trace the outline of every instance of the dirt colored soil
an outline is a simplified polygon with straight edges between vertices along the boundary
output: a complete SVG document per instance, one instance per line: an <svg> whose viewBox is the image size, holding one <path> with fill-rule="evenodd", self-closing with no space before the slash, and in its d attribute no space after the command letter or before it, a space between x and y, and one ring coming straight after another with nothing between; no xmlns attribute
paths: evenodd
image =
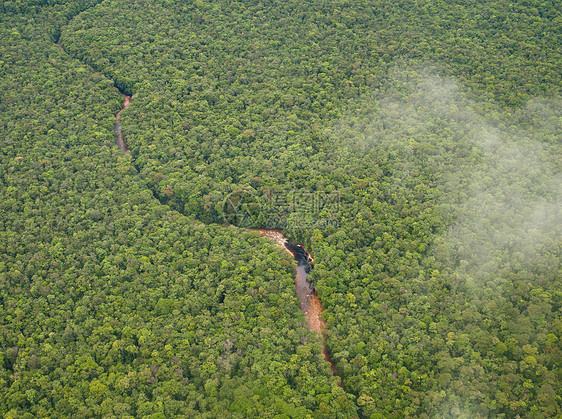
<svg viewBox="0 0 562 419"><path fill-rule="evenodd" d="M271 238L272 239L279 245L283 247L286 251L290 253L287 249L286 250L285 244L287 240L282 234L280 231L276 230L272 230L256 229L260 234L260 236L265 237Z"/></svg>

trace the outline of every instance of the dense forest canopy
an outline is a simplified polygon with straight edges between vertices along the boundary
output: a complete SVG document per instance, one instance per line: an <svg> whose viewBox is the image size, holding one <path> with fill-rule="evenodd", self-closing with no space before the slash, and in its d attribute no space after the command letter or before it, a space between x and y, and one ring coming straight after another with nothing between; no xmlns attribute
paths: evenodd
<svg viewBox="0 0 562 419"><path fill-rule="evenodd" d="M561 259L562 9L557 1L363 1L257 2L253 1L11 0L0 4L0 195L0 413L7 417L467 417L555 417L562 414ZM334 375L322 353L322 337L308 330L294 290L294 262L286 252L247 228L278 228L312 254L316 263L310 277L325 309L325 343L337 370ZM123 93L133 97L119 119L129 151L123 154L115 143L115 116L122 107ZM238 205L247 211L240 217L228 212Z"/></svg>

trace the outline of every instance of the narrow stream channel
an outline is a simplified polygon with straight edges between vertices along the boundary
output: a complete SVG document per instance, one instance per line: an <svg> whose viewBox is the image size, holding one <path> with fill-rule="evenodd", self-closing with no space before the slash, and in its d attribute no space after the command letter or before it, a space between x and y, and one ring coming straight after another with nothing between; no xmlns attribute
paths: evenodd
<svg viewBox="0 0 562 419"><path fill-rule="evenodd" d="M330 367L333 373L337 375L337 369L326 347L324 333L326 329L326 321L322 318L323 308L322 303L311 282L308 281L308 277L314 265L314 260L306 250L300 245L295 244L286 239L279 230L268 230L258 229L260 236L272 238L292 255L297 262L295 281L295 285L302 312L305 316L308 328L312 331L318 333L323 339L323 347L322 352L326 361L330 363ZM123 94L124 98L123 107L116 115L116 120L114 128L117 134L117 144L124 153L130 151L125 143L120 121L121 112L127 109L131 103L131 97L127 95Z"/></svg>
<svg viewBox="0 0 562 419"><path fill-rule="evenodd" d="M131 97L127 95L123 94L124 98L123 107L116 115L116 121L114 129L117 133L117 139L116 141L121 150L121 151L125 152L129 151L129 150L124 140L124 137L122 131L121 125L119 121L121 112L129 107L131 101Z"/></svg>
<svg viewBox="0 0 562 419"><path fill-rule="evenodd" d="M337 376L337 369L326 347L324 333L326 329L326 321L322 318L323 308L322 303L311 282L308 281L308 277L314 265L314 260L306 250L300 245L295 244L291 242L283 236L281 231L275 230L270 230L258 229L260 236L272 238L281 246L292 255L297 262L295 281L295 285L302 312L305 316L308 328L312 331L317 333L323 338L323 343L322 352L326 361L330 363L330 368L333 374ZM117 134L117 144L124 153L130 151L125 143L120 121L121 112L127 109L131 103L131 96L123 94L124 98L123 107L116 115L116 120L114 128Z"/></svg>
<svg viewBox="0 0 562 419"><path fill-rule="evenodd" d="M314 264L314 260L306 250L300 245L296 245L285 238L280 231L258 229L260 236L272 238L280 245L284 247L295 259L297 263L295 281L295 285L302 311L305 316L308 328L312 331L318 333L323 339L323 347L322 352L326 361L330 363L330 367L333 373L337 374L336 366L330 356L325 343L324 333L326 329L326 321L322 318L323 308L322 303L311 282L307 281Z"/></svg>

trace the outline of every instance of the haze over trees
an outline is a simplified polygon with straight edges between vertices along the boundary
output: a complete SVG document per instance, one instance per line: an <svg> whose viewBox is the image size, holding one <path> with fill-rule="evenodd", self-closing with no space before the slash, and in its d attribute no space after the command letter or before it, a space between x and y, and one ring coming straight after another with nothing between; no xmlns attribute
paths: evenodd
<svg viewBox="0 0 562 419"><path fill-rule="evenodd" d="M369 1L312 2L72 0L9 0L0 4L0 224L0 413L7 417L468 417L555 417L561 414L561 147L562 129L560 3L553 1L501 2ZM250 228L280 228L295 242L304 244L317 263L310 276L325 309L326 344L337 369L335 376L324 359L320 337L308 330L294 290L294 262L284 251L252 231L228 225L225 198L251 196ZM123 100L122 91L134 99L119 119L130 152L122 153L115 143L114 122ZM306 205L323 197L329 204Z"/></svg>

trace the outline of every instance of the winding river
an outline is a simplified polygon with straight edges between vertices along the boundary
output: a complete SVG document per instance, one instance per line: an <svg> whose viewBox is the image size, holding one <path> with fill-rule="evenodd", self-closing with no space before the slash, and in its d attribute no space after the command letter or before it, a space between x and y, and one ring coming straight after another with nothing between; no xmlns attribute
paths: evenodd
<svg viewBox="0 0 562 419"><path fill-rule="evenodd" d="M256 229L261 236L273 239L293 256L297 262L295 281L295 285L302 312L304 313L309 330L317 333L323 338L322 352L326 361L329 362L331 370L334 375L339 375L336 367L330 356L325 343L324 333L326 329L326 322L322 317L323 307L319 297L314 289L312 283L308 281L308 277L315 262L307 251L301 245L297 245L291 242L282 235L281 231L275 230L270 230ZM122 152L128 152L129 150L124 140L120 119L121 113L128 108L132 101L132 97L121 92L124 99L122 108L116 115L114 129L117 134L116 142ZM57 36L55 43L59 48L63 48ZM337 384L342 387L341 379Z"/></svg>
<svg viewBox="0 0 562 419"><path fill-rule="evenodd" d="M291 242L282 235L281 231L257 229L262 237L268 237L274 240L294 257L297 262L295 281L295 285L302 312L304 313L309 330L318 333L323 339L323 347L322 352L326 361L330 363L330 367L333 373L337 375L337 370L335 365L330 356L325 343L324 333L326 329L326 321L322 318L323 308L322 303L311 282L308 281L308 277L314 264L314 260L306 250L300 245L295 244ZM127 95L123 94L124 98L123 107L116 115L116 120L114 128L117 134L117 144L124 153L130 151L125 143L120 121L121 112L127 109L131 103L131 97Z"/></svg>
<svg viewBox="0 0 562 419"><path fill-rule="evenodd" d="M322 303L311 282L308 281L308 277L314 264L314 260L306 250L301 245L297 245L291 242L283 236L281 232L277 230L269 230L257 229L261 237L268 237L274 240L294 257L297 262L295 281L295 285L302 311L305 316L308 328L312 331L318 333L323 339L323 347L322 352L326 361L330 363L330 367L333 373L337 373L336 367L330 356L325 343L324 333L326 329L326 321L322 318L323 308Z"/></svg>
<svg viewBox="0 0 562 419"><path fill-rule="evenodd" d="M131 96L123 94L124 98L123 106L121 110L116 114L116 120L115 124L114 129L117 133L117 139L116 141L118 145L123 152L127 152L129 150L124 140L124 137L122 131L121 125L119 121L121 112L127 109L131 102Z"/></svg>

